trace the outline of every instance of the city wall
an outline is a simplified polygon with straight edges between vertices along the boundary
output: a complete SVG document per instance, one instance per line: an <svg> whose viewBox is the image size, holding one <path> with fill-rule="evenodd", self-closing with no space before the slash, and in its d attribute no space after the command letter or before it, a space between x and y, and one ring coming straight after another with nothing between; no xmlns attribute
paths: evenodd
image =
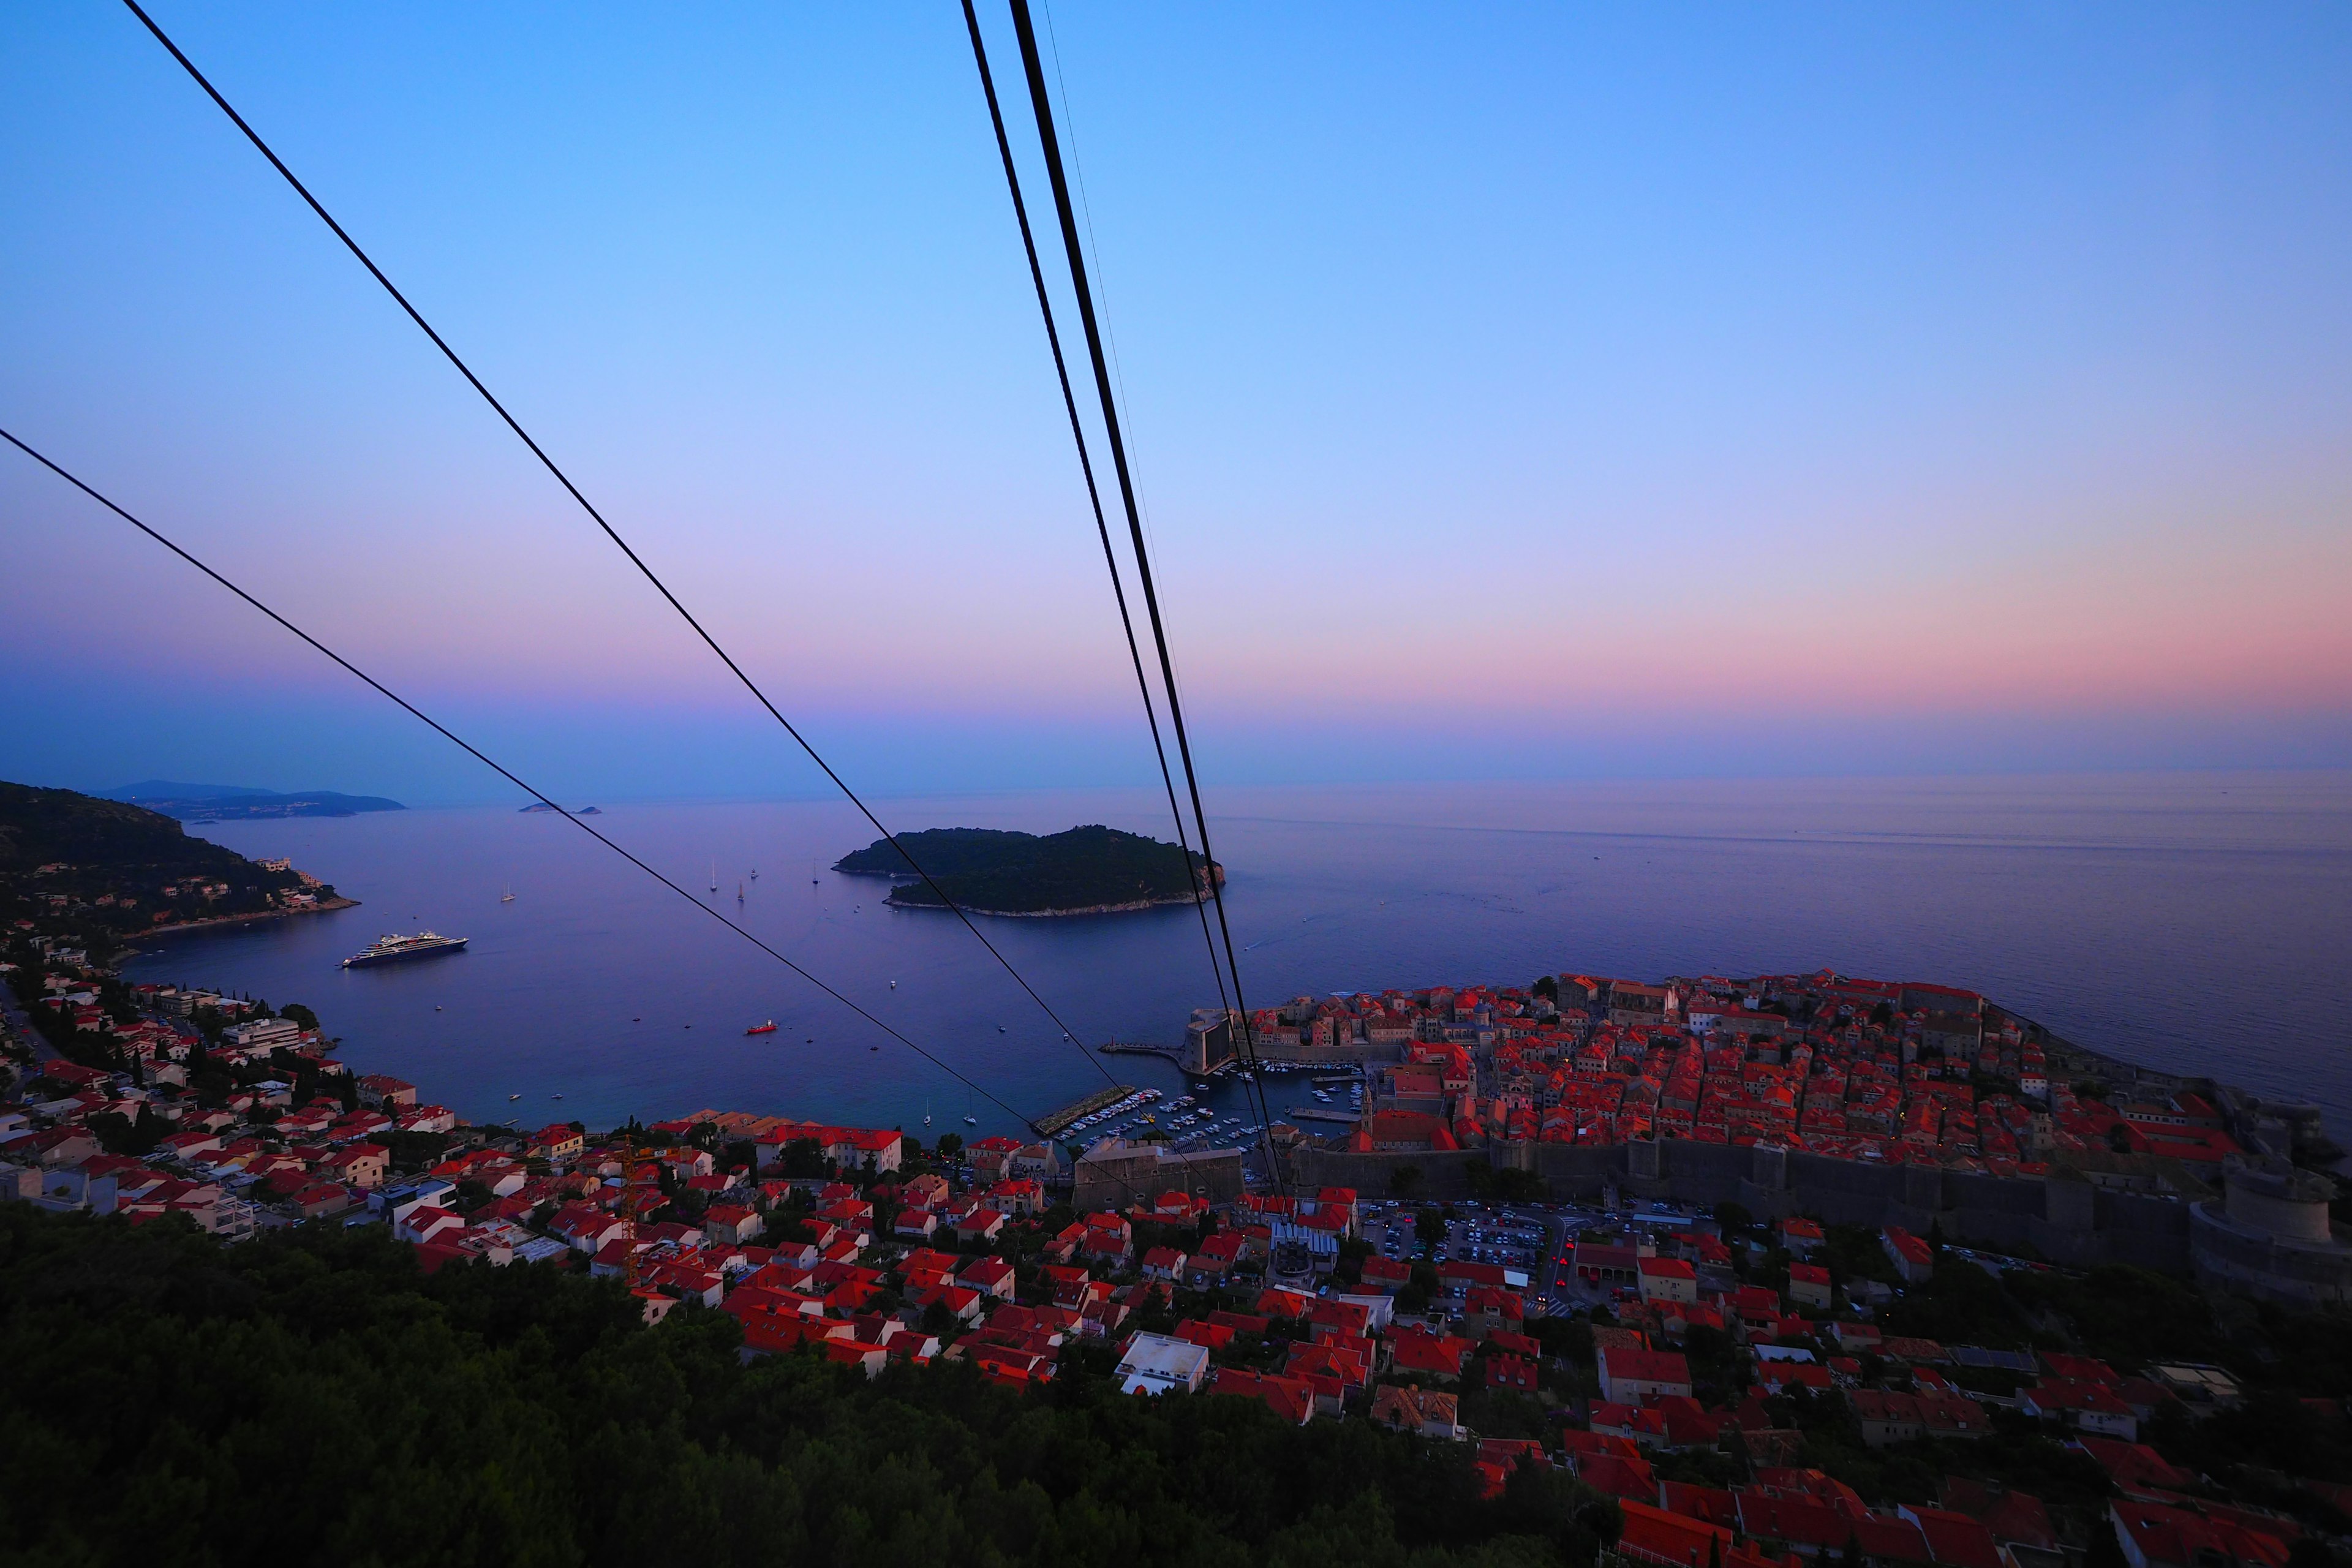
<svg viewBox="0 0 2352 1568"><path fill-rule="evenodd" d="M1409 1195L1454 1199L1469 1195L1467 1168L1474 1161L1535 1173L1556 1200L1591 1202L1612 1187L1626 1199L1709 1206L1730 1200L1764 1220L1804 1214L1832 1224L1897 1225L1921 1235L1937 1226L1949 1242L2009 1252L2031 1247L2053 1261L2078 1267L2116 1261L2185 1275L2190 1270L2189 1204L2168 1196L2098 1187L2078 1177L2009 1178L1929 1167L1848 1161L1771 1146L1743 1147L1672 1140L1600 1146L1509 1142L1469 1152L1360 1153L1304 1148L1293 1155L1294 1173L1303 1184L1352 1186L1369 1198L1392 1195L1395 1173L1409 1165L1421 1173Z"/></svg>

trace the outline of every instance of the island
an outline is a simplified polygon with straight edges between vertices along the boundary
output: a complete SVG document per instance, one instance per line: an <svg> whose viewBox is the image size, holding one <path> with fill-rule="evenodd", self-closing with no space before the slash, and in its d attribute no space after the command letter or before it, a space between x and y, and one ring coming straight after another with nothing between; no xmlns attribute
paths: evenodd
<svg viewBox="0 0 2352 1568"><path fill-rule="evenodd" d="M886 877L898 881L884 902L901 909L946 909L948 899L969 912L1012 917L1038 917L1121 912L1190 901L1224 881L1224 868L1180 846L1094 824L1046 836L979 828L938 828L898 836L905 854L884 839L843 858L833 868L845 874ZM920 879L908 855L928 873L936 889Z"/></svg>
<svg viewBox="0 0 2352 1568"><path fill-rule="evenodd" d="M133 805L184 821L204 822L296 817L341 817L365 813L404 810L402 803L383 797L349 795L331 791L310 791L284 794L247 787L150 780L105 793L100 798Z"/></svg>
<svg viewBox="0 0 2352 1568"><path fill-rule="evenodd" d="M282 859L257 861L186 833L180 819L144 807L62 790L0 782L0 919L19 929L35 921L93 952L105 952L154 932L352 907L354 902Z"/></svg>

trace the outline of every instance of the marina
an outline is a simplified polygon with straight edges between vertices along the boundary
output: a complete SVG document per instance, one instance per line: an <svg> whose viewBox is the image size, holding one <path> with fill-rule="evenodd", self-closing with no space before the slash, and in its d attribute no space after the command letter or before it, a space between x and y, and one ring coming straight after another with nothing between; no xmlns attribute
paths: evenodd
<svg viewBox="0 0 2352 1568"><path fill-rule="evenodd" d="M1035 1120L1030 1125L1040 1136L1052 1138L1072 1130L1095 1124L1108 1111L1143 1103L1147 1098L1157 1099L1160 1091L1139 1089L1129 1085L1116 1085L1097 1091Z"/></svg>

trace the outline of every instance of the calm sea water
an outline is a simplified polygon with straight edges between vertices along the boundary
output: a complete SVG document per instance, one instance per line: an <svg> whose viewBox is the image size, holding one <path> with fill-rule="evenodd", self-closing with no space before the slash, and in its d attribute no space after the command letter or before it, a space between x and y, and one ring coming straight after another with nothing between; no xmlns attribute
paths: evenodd
<svg viewBox="0 0 2352 1568"><path fill-rule="evenodd" d="M1331 788L1220 792L1214 828L1249 999L1472 981L1520 984L1563 970L1626 976L1837 970L1976 987L2080 1043L2170 1069L2199 1071L2324 1105L2339 1137L2352 1131L2352 774L2168 775L2076 778ZM885 884L824 868L873 837L845 805L763 803L611 805L596 826L982 1085L995 1105L859 1019L556 817L497 808L202 826L200 833L251 856L288 856L363 905L326 916L160 939L130 972L311 1005L361 1070L393 1072L475 1121L656 1118L712 1106L940 1131L997 1131L1102 1085L1099 1063L1130 1084L1178 1085L1173 1068L1150 1058L1105 1058L1070 1044L950 916L884 909ZM1104 917L982 922L1083 1040L1178 1040L1190 1009L1216 999L1196 916L1182 908ZM1095 820L1166 836L1149 795L1072 794L888 802L893 826L983 826L1048 831ZM465 954L389 968L344 972L336 962L386 931L427 928L472 939ZM1296 1077L1273 1089L1275 1110L1310 1100Z"/></svg>

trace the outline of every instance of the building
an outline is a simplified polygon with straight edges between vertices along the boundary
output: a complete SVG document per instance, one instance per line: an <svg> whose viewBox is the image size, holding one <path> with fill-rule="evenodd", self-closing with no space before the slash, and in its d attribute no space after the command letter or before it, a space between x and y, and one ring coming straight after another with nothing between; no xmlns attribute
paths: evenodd
<svg viewBox="0 0 2352 1568"><path fill-rule="evenodd" d="M1140 1195L1176 1191L1216 1204L1231 1203L1244 1192L1242 1149L1213 1149L1181 1154L1156 1142L1136 1142L1108 1137L1086 1151L1076 1163L1072 1205L1080 1211L1126 1208Z"/></svg>
<svg viewBox="0 0 2352 1568"><path fill-rule="evenodd" d="M2262 1299L2305 1308L2352 1304L2352 1232L2333 1226L2328 1209L2336 1189L2328 1178L2274 1159L2231 1154L2223 1161L2223 1200L2195 1203L2189 1212L2191 1262L2200 1282Z"/></svg>
<svg viewBox="0 0 2352 1568"><path fill-rule="evenodd" d="M1370 1412L1371 1421L1394 1430L1418 1433L1423 1436L1455 1440L1466 1436L1459 1419L1457 1397L1452 1394L1423 1390L1415 1385L1386 1385L1376 1392Z"/></svg>
<svg viewBox="0 0 2352 1568"><path fill-rule="evenodd" d="M2109 1511L2124 1556L2132 1568L2283 1568L2287 1557L2286 1545L2274 1534L2247 1528L2230 1520L2155 1503L2117 1499L2111 1503Z"/></svg>
<svg viewBox="0 0 2352 1568"><path fill-rule="evenodd" d="M1642 1298L1646 1302L1696 1304L1697 1300L1696 1272L1690 1263L1679 1259L1654 1258L1640 1258L1637 1266Z"/></svg>
<svg viewBox="0 0 2352 1568"><path fill-rule="evenodd" d="M1791 1303L1811 1307L1825 1311L1832 1310L1833 1299L1831 1275L1825 1267L1795 1262L1790 1266L1787 1295Z"/></svg>
<svg viewBox="0 0 2352 1568"><path fill-rule="evenodd" d="M1781 1244L1790 1253L1801 1258L1810 1258L1824 1245L1825 1237L1819 1222L1801 1216L1793 1216L1780 1222L1780 1230Z"/></svg>
<svg viewBox="0 0 2352 1568"><path fill-rule="evenodd" d="M1690 1397L1693 1389L1686 1359L1680 1353L1630 1347L1606 1347L1597 1354L1602 1399L1617 1404L1640 1405L1652 1398L1669 1396Z"/></svg>
<svg viewBox="0 0 2352 1568"><path fill-rule="evenodd" d="M1124 1393L1155 1395L1175 1391L1197 1392L1208 1372L1211 1359L1207 1348L1173 1337L1140 1331L1130 1336L1116 1372Z"/></svg>
<svg viewBox="0 0 2352 1568"><path fill-rule="evenodd" d="M1890 1225L1883 1227L1881 1234L1882 1247L1893 1263L1899 1276L1907 1285L1924 1284L1933 1275L1934 1253L1924 1241L1901 1226Z"/></svg>

